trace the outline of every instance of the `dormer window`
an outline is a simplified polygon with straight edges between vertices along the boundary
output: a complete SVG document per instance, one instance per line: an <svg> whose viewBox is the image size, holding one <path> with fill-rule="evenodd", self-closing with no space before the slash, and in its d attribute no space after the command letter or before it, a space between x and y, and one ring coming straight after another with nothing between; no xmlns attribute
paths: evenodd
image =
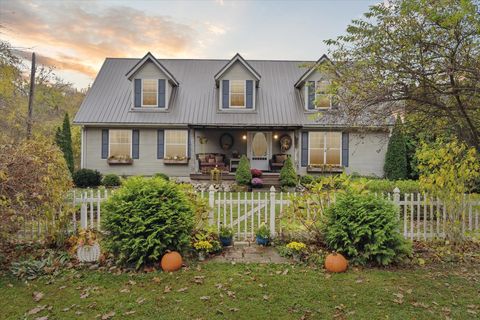
<svg viewBox="0 0 480 320"><path fill-rule="evenodd" d="M142 107L157 107L158 105L158 80L156 79L142 79L142 104L141 102Z"/></svg>
<svg viewBox="0 0 480 320"><path fill-rule="evenodd" d="M230 90L230 107L233 108L245 108L245 94L246 92L245 87L246 81L244 80L233 80L231 81Z"/></svg>
<svg viewBox="0 0 480 320"><path fill-rule="evenodd" d="M308 81L305 86L306 106L306 110L317 110L328 109L332 107L332 94L327 93L327 89L331 82L327 80L319 80L317 81Z"/></svg>

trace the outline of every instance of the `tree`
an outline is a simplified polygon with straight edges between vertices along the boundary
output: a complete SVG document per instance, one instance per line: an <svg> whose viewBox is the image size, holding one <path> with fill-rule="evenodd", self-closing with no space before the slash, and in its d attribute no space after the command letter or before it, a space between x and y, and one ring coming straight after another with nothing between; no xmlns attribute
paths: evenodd
<svg viewBox="0 0 480 320"><path fill-rule="evenodd" d="M241 158L237 169L235 175L236 182L240 185L249 185L252 179L252 175L250 169L250 164L246 156L244 154Z"/></svg>
<svg viewBox="0 0 480 320"><path fill-rule="evenodd" d="M445 207L447 215L447 227L445 231L448 238L455 242L461 242L464 238L461 222L461 217L466 214L465 194L473 190L480 177L480 160L476 149L454 139L454 140L447 142L439 140L432 144L422 143L421 147L417 150L416 156L420 175L419 182L422 189L431 195L440 199Z"/></svg>
<svg viewBox="0 0 480 320"><path fill-rule="evenodd" d="M360 115L367 114L384 123L385 118L403 112L407 117L414 115L416 125L420 130L438 133L452 132L462 141L480 150L480 30L479 0L441 0L437 1L417 0L392 0L387 4L372 5L363 19L353 20L347 29L347 33L334 40L325 41L331 48L330 52L338 77L334 81L332 87L341 103L346 106L347 113L354 121Z"/></svg>
<svg viewBox="0 0 480 320"><path fill-rule="evenodd" d="M64 119L62 127L58 127L55 133L55 142L59 147L63 154L68 167L72 175L74 171L74 160L72 144L72 140L70 123L68 113L65 113Z"/></svg>
<svg viewBox="0 0 480 320"><path fill-rule="evenodd" d="M384 168L385 175L387 179L394 180L400 180L407 179L408 175L407 166L406 143L403 133L401 119L397 117L397 120L392 132L388 145L385 161Z"/></svg>

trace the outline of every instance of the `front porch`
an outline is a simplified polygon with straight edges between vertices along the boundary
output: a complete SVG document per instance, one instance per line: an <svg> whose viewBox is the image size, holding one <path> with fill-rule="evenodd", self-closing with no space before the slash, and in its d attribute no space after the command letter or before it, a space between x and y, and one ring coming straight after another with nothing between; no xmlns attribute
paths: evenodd
<svg viewBox="0 0 480 320"><path fill-rule="evenodd" d="M277 177L280 170L283 166L283 163L287 157L292 157L295 161L295 144L296 138L294 129L282 128L277 130L243 129L219 128L209 129L202 128L194 130L193 139L194 139L192 157L194 164L194 169L190 177L193 180L211 180L210 171L215 168L221 171L222 180L234 180L234 174L238 166L241 157L245 155L249 160L251 168L258 169L265 173L273 173L270 177Z"/></svg>

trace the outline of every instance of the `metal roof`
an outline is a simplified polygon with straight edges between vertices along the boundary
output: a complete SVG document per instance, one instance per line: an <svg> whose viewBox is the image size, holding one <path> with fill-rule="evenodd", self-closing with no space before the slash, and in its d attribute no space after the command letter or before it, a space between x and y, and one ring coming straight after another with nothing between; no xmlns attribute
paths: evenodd
<svg viewBox="0 0 480 320"><path fill-rule="evenodd" d="M301 76L306 72L306 68L300 66L313 63L312 61L292 61L248 60L249 64L262 75L256 95L256 105L254 111L221 111L218 107L218 89L215 85L214 75L230 61L228 60L172 59L157 59L172 74L179 83L172 94L172 102L167 111L153 110L132 110L132 84L125 75L142 59L107 58L75 117L74 123L88 125L145 125L190 126L283 127L317 126L322 127L348 127L345 115L338 110L323 112L324 116L316 119L304 109L300 91L293 86Z"/></svg>

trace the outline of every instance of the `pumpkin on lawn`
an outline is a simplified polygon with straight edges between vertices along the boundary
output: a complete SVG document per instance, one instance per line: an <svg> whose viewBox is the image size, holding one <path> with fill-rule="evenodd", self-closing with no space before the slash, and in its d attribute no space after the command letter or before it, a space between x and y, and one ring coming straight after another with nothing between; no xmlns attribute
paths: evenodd
<svg viewBox="0 0 480 320"><path fill-rule="evenodd" d="M173 252L168 252L162 257L161 261L161 265L162 269L166 272L170 272L179 270L181 267L183 262L182 259L181 255L177 252L175 251L171 251Z"/></svg>
<svg viewBox="0 0 480 320"><path fill-rule="evenodd" d="M342 255L338 253L334 252L333 252L326 257L325 263L325 267L327 271L337 273L344 272L346 271L348 266L348 262L346 258Z"/></svg>

